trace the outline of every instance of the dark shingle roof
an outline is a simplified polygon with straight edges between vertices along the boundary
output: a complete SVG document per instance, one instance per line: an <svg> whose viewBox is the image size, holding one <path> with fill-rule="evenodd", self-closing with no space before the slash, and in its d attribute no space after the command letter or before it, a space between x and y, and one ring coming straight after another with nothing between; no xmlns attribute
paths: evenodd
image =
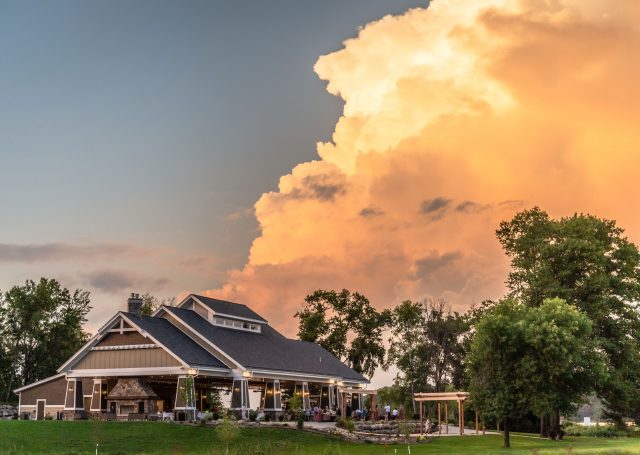
<svg viewBox="0 0 640 455"><path fill-rule="evenodd" d="M140 317L132 313L123 313L143 330L147 332L172 352L185 362L191 366L222 368L228 368L227 366L199 345L167 320L162 318L152 317Z"/></svg>
<svg viewBox="0 0 640 455"><path fill-rule="evenodd" d="M193 294L194 297L210 308L216 313L221 314L260 321L267 323L267 321L245 305L203 296Z"/></svg>
<svg viewBox="0 0 640 455"><path fill-rule="evenodd" d="M261 326L261 333L238 330L213 325L194 311L181 308L164 307L169 311L246 368L256 368L331 376L360 381L367 381L364 377L350 368L330 353L318 345L313 343L288 339L266 324Z"/></svg>

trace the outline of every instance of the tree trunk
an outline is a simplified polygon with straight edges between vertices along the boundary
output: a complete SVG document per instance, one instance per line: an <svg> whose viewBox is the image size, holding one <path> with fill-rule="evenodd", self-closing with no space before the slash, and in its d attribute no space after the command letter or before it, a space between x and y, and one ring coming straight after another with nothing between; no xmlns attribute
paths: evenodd
<svg viewBox="0 0 640 455"><path fill-rule="evenodd" d="M504 448L510 448L510 444L509 423L509 418L505 416L504 421Z"/></svg>
<svg viewBox="0 0 640 455"><path fill-rule="evenodd" d="M540 436L541 438L544 437L544 415L541 415L540 418Z"/></svg>

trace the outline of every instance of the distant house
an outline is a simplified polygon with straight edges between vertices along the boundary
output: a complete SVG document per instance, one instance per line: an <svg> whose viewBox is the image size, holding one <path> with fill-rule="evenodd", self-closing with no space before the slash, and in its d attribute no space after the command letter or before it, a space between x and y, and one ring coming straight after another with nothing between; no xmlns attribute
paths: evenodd
<svg viewBox="0 0 640 455"><path fill-rule="evenodd" d="M142 301L135 293L128 300L128 311L115 314L88 343L63 364L56 375L15 390L19 397L19 412L41 420L47 415L70 419L85 418L91 413L116 419L144 418L158 414L184 416L208 409L207 392L213 388L227 390L231 395L231 409L246 419L248 409L258 407L258 403L250 403L250 390L259 391L261 398L259 407L266 412L282 412L282 391L302 396L303 405L307 410L312 404L331 410L345 409L347 399L349 408L361 408L363 395L357 392L365 387L367 380L317 344L286 338L269 325L266 320L244 305L192 294L175 307L163 306L150 317L140 316Z"/></svg>

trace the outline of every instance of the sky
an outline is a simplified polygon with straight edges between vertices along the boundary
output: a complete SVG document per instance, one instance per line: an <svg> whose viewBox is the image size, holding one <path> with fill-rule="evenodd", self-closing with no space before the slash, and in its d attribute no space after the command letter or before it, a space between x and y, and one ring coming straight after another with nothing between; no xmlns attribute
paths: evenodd
<svg viewBox="0 0 640 455"><path fill-rule="evenodd" d="M0 7L0 205L3 209L0 245L0 289L40 275L58 277L66 286L90 289L95 301L90 323L98 324L123 306L128 291L149 292L162 297L198 292L248 304L291 337L297 330L292 316L312 290L346 288L366 294L377 308L388 308L405 299L444 298L459 312L478 302L502 297L509 264L494 236L497 226L520 210L538 205L556 217L582 212L616 220L632 241L640 242L639 184L640 60L640 4L635 0L435 0L431 2L353 0L313 2L3 2Z"/></svg>

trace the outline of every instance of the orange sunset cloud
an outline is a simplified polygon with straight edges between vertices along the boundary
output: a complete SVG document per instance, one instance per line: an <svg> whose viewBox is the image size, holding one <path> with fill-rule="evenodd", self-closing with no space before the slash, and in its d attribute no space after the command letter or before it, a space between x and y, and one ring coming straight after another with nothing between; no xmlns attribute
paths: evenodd
<svg viewBox="0 0 640 455"><path fill-rule="evenodd" d="M206 294L248 303L275 323L287 321L293 336L290 320L307 293L319 288L346 288L366 294L377 308L386 308L406 298L443 297L460 311L483 300L501 297L509 265L493 234L499 222L523 208L538 205L557 217L582 211L617 220L633 240L640 241L640 212L634 210L640 194L636 177L640 164L640 90L636 84L640 77L640 3L635 0L435 0L428 9L415 9L368 24L338 52L320 57L314 71L328 83L327 90L345 101L344 113L337 123L332 142L318 144L319 160L300 164L280 179L278 191L263 194L254 207L261 234L254 240L246 266L229 272L225 285Z"/></svg>

